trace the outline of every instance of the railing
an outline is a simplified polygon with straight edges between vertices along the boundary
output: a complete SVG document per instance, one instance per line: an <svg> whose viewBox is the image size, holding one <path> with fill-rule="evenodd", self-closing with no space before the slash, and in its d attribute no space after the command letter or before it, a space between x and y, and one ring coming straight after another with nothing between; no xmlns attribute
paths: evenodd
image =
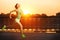
<svg viewBox="0 0 60 40"><path fill-rule="evenodd" d="M57 33L55 32L60 30L60 29L23 29L23 32L26 33L36 33L34 32L38 33L36 32L41 33ZM0 29L0 32L20 32L20 29Z"/></svg>

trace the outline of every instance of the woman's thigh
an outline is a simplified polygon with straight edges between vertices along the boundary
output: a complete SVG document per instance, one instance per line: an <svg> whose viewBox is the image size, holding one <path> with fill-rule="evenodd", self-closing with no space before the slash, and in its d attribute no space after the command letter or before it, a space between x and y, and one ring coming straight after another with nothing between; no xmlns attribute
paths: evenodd
<svg viewBox="0 0 60 40"><path fill-rule="evenodd" d="M19 23L20 19L15 19L16 22Z"/></svg>

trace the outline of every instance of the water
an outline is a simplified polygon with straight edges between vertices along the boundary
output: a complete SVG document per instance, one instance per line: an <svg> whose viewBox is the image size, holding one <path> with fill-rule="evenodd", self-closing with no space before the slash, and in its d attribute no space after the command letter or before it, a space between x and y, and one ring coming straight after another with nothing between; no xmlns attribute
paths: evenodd
<svg viewBox="0 0 60 40"><path fill-rule="evenodd" d="M25 33L26 37L27 38L22 38L20 33L18 32L0 32L0 40L60 40L60 33Z"/></svg>

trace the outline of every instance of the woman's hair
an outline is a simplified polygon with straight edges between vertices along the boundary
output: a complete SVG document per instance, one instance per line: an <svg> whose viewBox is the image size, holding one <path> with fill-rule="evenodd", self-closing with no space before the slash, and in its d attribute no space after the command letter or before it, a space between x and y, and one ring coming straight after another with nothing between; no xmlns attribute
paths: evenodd
<svg viewBox="0 0 60 40"><path fill-rule="evenodd" d="M20 6L18 3L16 3L15 7L17 10Z"/></svg>

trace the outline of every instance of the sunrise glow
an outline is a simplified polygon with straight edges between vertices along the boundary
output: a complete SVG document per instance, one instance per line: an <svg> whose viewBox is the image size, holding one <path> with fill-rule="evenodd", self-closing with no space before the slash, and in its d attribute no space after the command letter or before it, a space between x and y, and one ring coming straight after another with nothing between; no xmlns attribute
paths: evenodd
<svg viewBox="0 0 60 40"><path fill-rule="evenodd" d="M24 15L31 13L27 10L23 10Z"/></svg>
<svg viewBox="0 0 60 40"><path fill-rule="evenodd" d="M40 14L44 13L48 15L54 15L58 12L60 12L60 0L0 0L0 6L1 4L0 9L0 14L2 12L6 14L15 9L14 7L16 3L19 3L20 4L22 9L24 9L24 14L29 14L33 13L31 14L36 14L36 13ZM30 12L30 11L31 11L32 12Z"/></svg>

